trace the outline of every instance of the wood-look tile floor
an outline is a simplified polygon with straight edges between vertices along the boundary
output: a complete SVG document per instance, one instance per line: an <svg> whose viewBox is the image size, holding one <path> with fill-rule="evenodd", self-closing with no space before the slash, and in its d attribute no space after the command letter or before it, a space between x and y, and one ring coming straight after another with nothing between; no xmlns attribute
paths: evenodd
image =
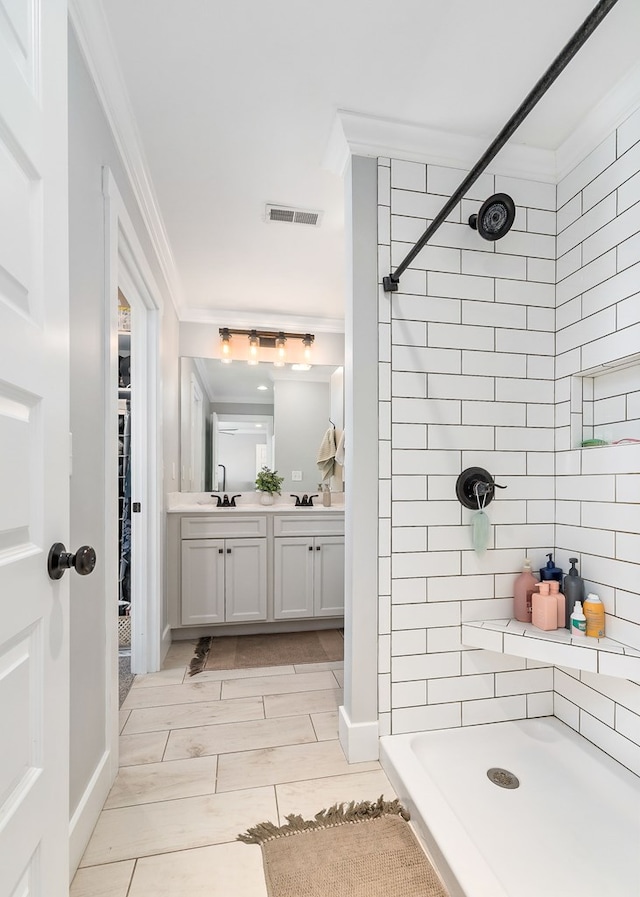
<svg viewBox="0 0 640 897"><path fill-rule="evenodd" d="M120 769L71 886L70 897L266 897L260 847L236 842L236 835L264 819L284 823L286 815L294 812L309 816L336 802L396 796L378 762L348 764L337 739L337 708L342 700L342 663L206 672L189 679L186 670L194 648L189 642L173 644L161 672L136 678L120 712Z"/></svg>

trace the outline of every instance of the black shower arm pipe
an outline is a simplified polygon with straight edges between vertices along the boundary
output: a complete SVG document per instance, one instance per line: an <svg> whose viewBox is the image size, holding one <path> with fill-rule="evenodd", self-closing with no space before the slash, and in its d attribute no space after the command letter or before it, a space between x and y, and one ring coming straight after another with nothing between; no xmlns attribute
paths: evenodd
<svg viewBox="0 0 640 897"><path fill-rule="evenodd" d="M384 292L397 292L400 277L473 184L555 81L560 74L617 2L617 0L601 0L592 11L539 80L476 164L430 224L417 242L393 273L383 278Z"/></svg>

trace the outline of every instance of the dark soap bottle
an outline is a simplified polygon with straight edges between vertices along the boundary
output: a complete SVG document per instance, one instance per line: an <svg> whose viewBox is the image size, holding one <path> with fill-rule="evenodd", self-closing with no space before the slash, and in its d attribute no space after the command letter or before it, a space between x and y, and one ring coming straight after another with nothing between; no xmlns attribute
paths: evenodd
<svg viewBox="0 0 640 897"><path fill-rule="evenodd" d="M576 601L584 602L585 594L585 584L576 567L578 560L577 558L570 558L571 567L564 579L564 583L562 591L565 596L565 628L570 630L570 617Z"/></svg>
<svg viewBox="0 0 640 897"><path fill-rule="evenodd" d="M555 565L552 553L547 554L548 561L545 567L540 568L540 581L546 581L555 580L561 583L563 575L563 570Z"/></svg>

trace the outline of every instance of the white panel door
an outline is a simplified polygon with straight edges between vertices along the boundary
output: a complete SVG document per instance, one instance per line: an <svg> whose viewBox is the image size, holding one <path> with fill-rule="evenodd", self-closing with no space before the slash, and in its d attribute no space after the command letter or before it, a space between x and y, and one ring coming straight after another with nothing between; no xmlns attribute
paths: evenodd
<svg viewBox="0 0 640 897"><path fill-rule="evenodd" d="M0 613L0 896L8 897L67 897L68 885L69 585L69 573L55 583L47 575L47 556L54 541L69 544L68 281L67 165L66 0L0 0Z"/></svg>

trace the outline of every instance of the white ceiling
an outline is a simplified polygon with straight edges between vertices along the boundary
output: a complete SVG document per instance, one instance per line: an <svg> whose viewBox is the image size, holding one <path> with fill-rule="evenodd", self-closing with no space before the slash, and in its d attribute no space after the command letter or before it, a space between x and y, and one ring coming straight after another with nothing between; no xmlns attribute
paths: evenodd
<svg viewBox="0 0 640 897"><path fill-rule="evenodd" d="M236 311L329 318L343 317L345 265L343 242L343 191L341 179L321 166L337 110L342 109L482 138L487 146L595 4L594 0L324 0L320 3L307 0L92 0L102 3L181 284L186 318L196 310ZM620 0L511 141L547 149L558 148L589 110L638 62L639 0ZM319 228L263 222L264 205L267 201L324 211Z"/></svg>

